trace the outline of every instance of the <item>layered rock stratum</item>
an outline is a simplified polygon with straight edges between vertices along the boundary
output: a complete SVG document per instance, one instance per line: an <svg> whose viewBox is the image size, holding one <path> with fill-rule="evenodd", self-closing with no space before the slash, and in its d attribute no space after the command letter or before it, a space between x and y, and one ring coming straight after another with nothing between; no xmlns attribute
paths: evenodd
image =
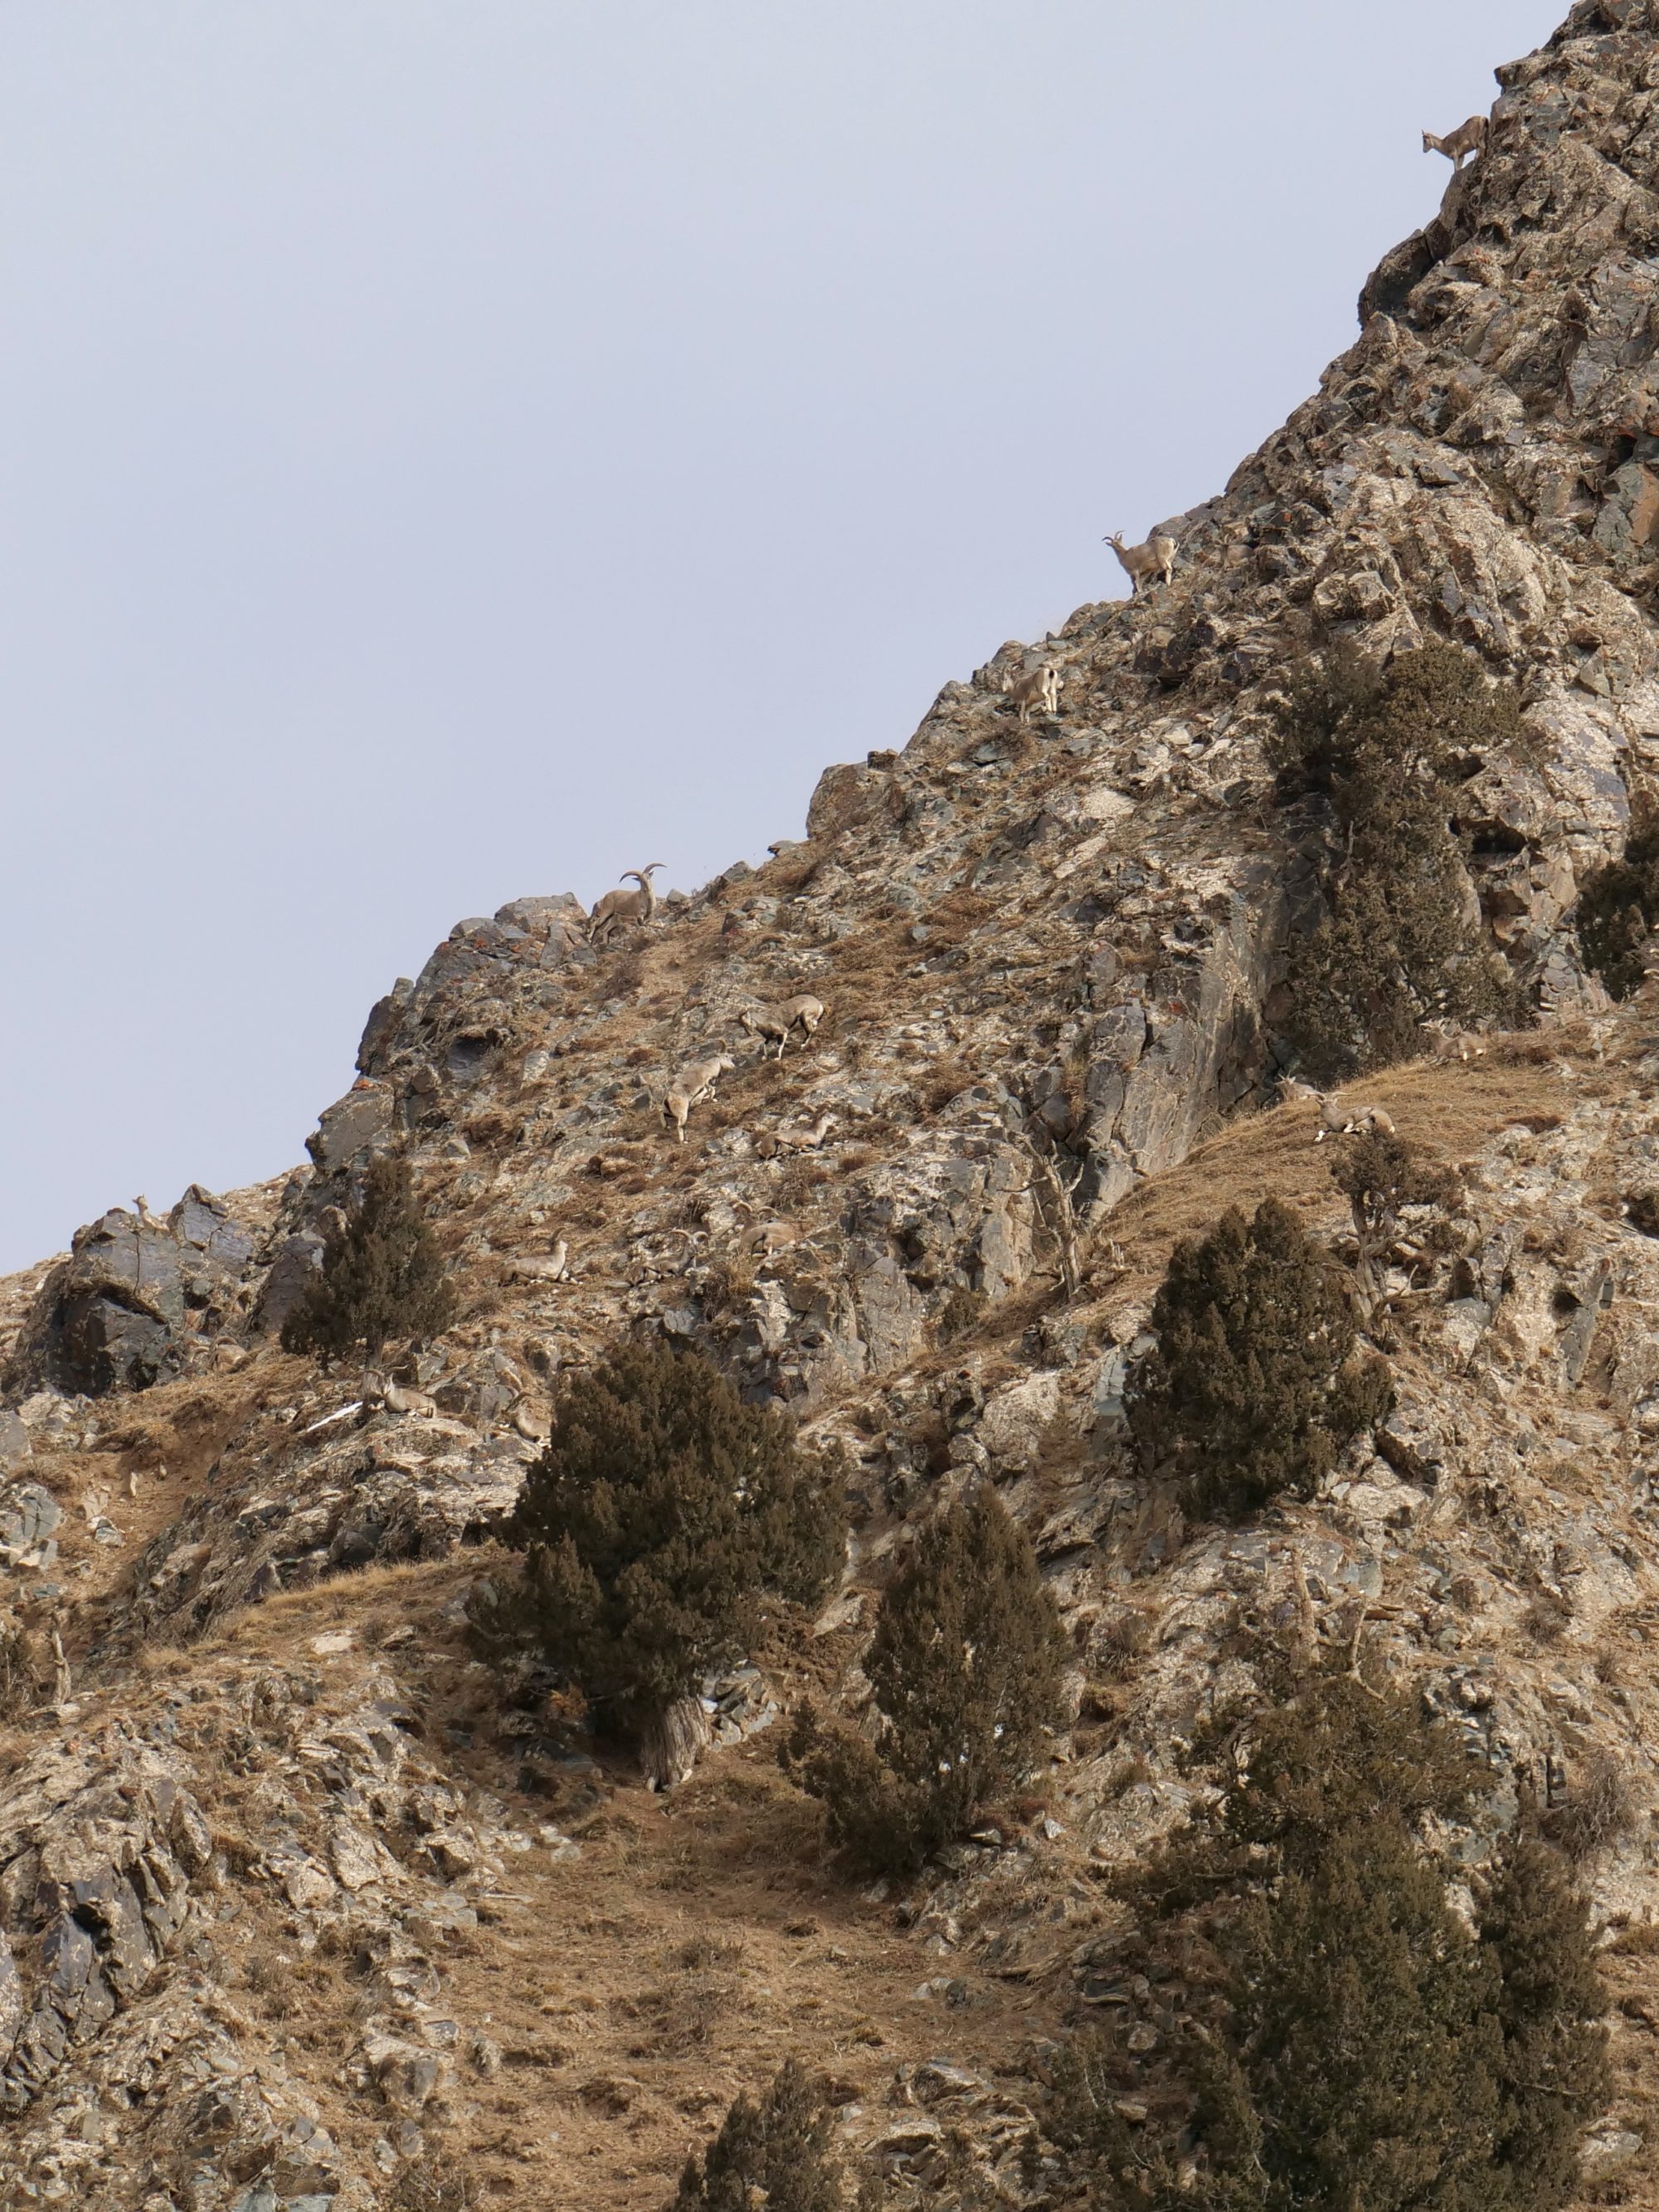
<svg viewBox="0 0 1659 2212"><path fill-rule="evenodd" d="M1655 1743L1659 1740L1659 1249L1639 1197L1659 1184L1654 1007L1610 1004L1581 955L1574 908L1588 872L1619 855L1659 753L1659 5L1584 0L1544 50L1502 70L1486 149L1364 286L1357 342L1218 498L1178 519L1175 580L1133 603L1097 604L945 689L908 743L822 777L805 833L593 950L571 898L528 896L465 922L370 1015L354 1090L322 1115L303 1170L226 1200L194 1188L165 1218L110 1212L58 1259L0 1286L0 1522L6 1735L0 1830L0 2202L121 2212L370 2212L410 2172L465 2174L483 2204L656 2208L732 2098L794 2048L833 2075L845 2141L881 2164L896 2203L950 2203L950 2136L1009 2203L1063 2203L1065 2177L1022 2160L1034 2053L1095 2007L1136 2016L1154 2053L1180 1995L1114 1975L1121 1921L1103 1880L1170 1827L1192 1792L1178 1757L1206 1711L1249 1681L1240 1630L1298 1620L1338 1650L1361 1638L1482 1748L1497 1790L1561 1796L1611 1763L1639 1815L1591 1867L1614 2014L1617 2095L1586 2144L1586 2202L1651 2203L1656 2193ZM1454 1237L1395 1247L1384 1324L1398 1402L1320 1494L1239 1528L1172 1527L1119 1451L1123 1390L1170 1247L1233 1204L1281 1196L1340 1246L1347 1219L1311 1109L1280 1103L1286 939L1308 922L1312 878L1261 749L1291 672L1349 640L1379 657L1439 638L1465 646L1526 698L1526 757L1486 758L1458 793L1471 896L1536 1025L1367 1079L1362 1096L1463 1176ZM708 1686L714 1744L684 1786L659 1796L543 1703L509 1708L468 1645L465 1617L562 1375L639 1332L696 1347L846 1452L856 1520L846 1583L816 1622L781 1620L750 1665ZM967 1844L910 1894L853 1884L774 1763L769 1724L805 1686L857 1708L860 1633L905 1523L966 1480L991 1478L1026 1523L1078 1645L1080 1709L1022 1833ZM402 1143L461 1294L461 1319L417 1364L436 1416L398 1418L277 1347L275 1334L369 1158ZM769 1055L739 1018L806 991L829 1008L815 1036ZM675 1144L660 1104L679 1068L717 1051L737 1060ZM1003 684L1040 656L1061 672L1060 710L1021 726ZM1136 1662L1106 1670L1099 1639L1129 1617Z"/></svg>

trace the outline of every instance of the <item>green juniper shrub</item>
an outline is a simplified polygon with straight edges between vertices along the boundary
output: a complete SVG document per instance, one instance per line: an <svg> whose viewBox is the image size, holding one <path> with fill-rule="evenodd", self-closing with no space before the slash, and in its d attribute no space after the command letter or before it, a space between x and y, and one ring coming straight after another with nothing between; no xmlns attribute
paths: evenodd
<svg viewBox="0 0 1659 2212"><path fill-rule="evenodd" d="M1313 930L1294 937L1287 949L1290 1035L1315 1079L1333 1081L1407 1055L1417 1048L1421 1024L1433 1017L1514 1018L1519 1005L1510 971L1480 928L1453 816L1455 790L1493 752L1525 758L1531 744L1513 687L1488 684L1478 659L1449 646L1433 645L1396 659L1383 672L1351 654L1307 668L1294 683L1267 749L1285 802L1312 798L1322 804L1332 832L1321 870L1322 914Z"/></svg>
<svg viewBox="0 0 1659 2212"><path fill-rule="evenodd" d="M554 1404L551 1441L528 1472L505 1540L526 1555L520 1583L474 1617L486 1646L526 1639L586 1693L596 1727L634 1739L670 1705L695 1690L710 1669L742 1657L756 1637L764 1596L811 1604L828 1589L845 1553L845 1514L830 1467L797 1444L791 1422L780 1410L746 1404L726 1379L702 1358L642 1344L566 1380Z"/></svg>
<svg viewBox="0 0 1659 2212"><path fill-rule="evenodd" d="M1637 819L1621 859L1588 872L1581 886L1576 914L1577 933L1586 960L1616 1000L1627 999L1643 981L1641 947L1659 920L1659 817L1650 806Z"/></svg>
<svg viewBox="0 0 1659 2212"><path fill-rule="evenodd" d="M1207 2136L1229 2207L1344 2206L1361 2202L1380 2212L1429 2205L1463 2208L1483 2202L1473 2179L1491 2160L1499 2109L1500 2034L1492 2011L1493 1977L1449 1906L1443 1878L1401 1827L1384 1818L1340 1831L1314 1863L1252 1896L1222 1932L1226 2042L1198 2071L1198 2124Z"/></svg>
<svg viewBox="0 0 1659 2212"><path fill-rule="evenodd" d="M365 1363L372 1364L389 1339L427 1340L441 1333L454 1316L457 1301L443 1254L418 1208L408 1162L398 1154L382 1153L370 1162L361 1192L340 1225L325 1236L321 1270L283 1322L281 1346L289 1352L316 1353L329 1364L361 1349Z"/></svg>
<svg viewBox="0 0 1659 2212"><path fill-rule="evenodd" d="M1097 2212L1558 2212L1575 2187L1578 2136L1607 2094L1601 1990L1584 1904L1560 1855L1540 1838L1528 1810L1476 1888L1474 1929L1453 1908L1445 1865L1420 1840L1426 1826L1469 1817L1487 1778L1475 1756L1406 1692L1332 1665L1302 1673L1270 1658L1261 1674L1266 1703L1251 1716L1218 1715L1199 1753L1213 1759L1217 1791L1152 1865L1120 1886L1140 1917L1139 1952L1156 1979L1177 1959L1184 2002L1155 2060L1137 2057L1121 2027L1092 2028L1067 2041L1052 2065L1042 2127Z"/></svg>
<svg viewBox="0 0 1659 2212"><path fill-rule="evenodd" d="M1477 1895L1480 1939L1496 1970L1498 2019L1503 2039L1496 2159L1513 2177L1515 2204L1547 2212L1569 2202L1577 2187L1579 2140L1585 2120L1601 2110L1611 2090L1604 2015L1608 1996L1597 1970L1585 1900L1564 1856L1538 1833L1530 1805L1523 1805L1522 1820L1502 1850Z"/></svg>
<svg viewBox="0 0 1659 2212"><path fill-rule="evenodd" d="M1226 1963L1224 2034L1193 2052L1194 2118L1209 2146L1210 2173L1195 2202L1240 2212L1291 2212L1291 2207L1363 2204L1379 2212L1557 2212L1577 2194L1579 2138L1609 2094L1601 1987L1584 1902L1553 1848L1524 1831L1507 1846L1480 1894L1474 1936L1450 1907L1443 1874L1403 1827L1384 1814L1344 1827L1319 1856L1252 1895L1218 1942Z"/></svg>
<svg viewBox="0 0 1659 2212"><path fill-rule="evenodd" d="M1029 1540L988 1485L957 1500L923 1527L886 1585L864 1665L880 1718L873 1739L801 1709L781 1756L787 1771L825 1803L831 1836L872 1870L908 1875L968 1827L978 1808L994 1802L1030 1771L1047 1729L1060 1721L1067 1645L1053 1598L1043 1583Z"/></svg>
<svg viewBox="0 0 1659 2212"><path fill-rule="evenodd" d="M1282 1202L1268 1199L1250 1222L1231 1209L1207 1237L1176 1246L1151 1316L1157 1344L1131 1378L1126 1402L1130 1433L1149 1472L1177 1479L1198 1511L1239 1516L1283 1492L1307 1498L1332 1468L1341 1445L1386 1410L1386 1372L1375 1359L1356 1358L1354 1325L1329 1256Z"/></svg>
<svg viewBox="0 0 1659 2212"><path fill-rule="evenodd" d="M741 2094L733 2102L714 2142L702 2155L690 2158L677 2192L663 2212L748 2212L761 2203L770 2212L853 2212L846 2178L831 2149L832 2119L824 2095L797 2059L788 2059L758 2101ZM874 2201L862 2193L857 2202L861 2208Z"/></svg>
<svg viewBox="0 0 1659 2212"><path fill-rule="evenodd" d="M1343 1831L1382 1817L1402 1827L1414 1827L1431 1816L1443 1821L1467 1816L1485 1770L1463 1738L1441 1721L1426 1721L1412 1691L1331 1665L1311 1669L1300 1679L1287 1667L1263 1659L1261 1680L1273 1701L1253 1717L1244 1765L1233 1764L1216 1811L1217 1832L1254 1853L1272 1853L1285 1867L1307 1870Z"/></svg>
<svg viewBox="0 0 1659 2212"><path fill-rule="evenodd" d="M1538 750L1513 685L1488 683L1480 659L1459 647L1437 641L1394 659L1383 671L1362 653L1340 649L1323 663L1305 663L1291 680L1288 700L1267 741L1267 754L1286 795L1313 791L1344 805L1344 793L1370 769L1379 750L1412 778L1453 790L1494 755L1528 762Z"/></svg>
<svg viewBox="0 0 1659 2212"><path fill-rule="evenodd" d="M1463 1740L1442 1723L1427 1723L1411 1693L1330 1664L1302 1669L1269 1646L1257 1655L1261 1704L1222 1707L1198 1730L1190 1759L1195 1767L1214 1759L1221 1768L1220 1788L1124 1883L1125 1892L1146 1918L1167 1918L1223 1894L1241 1894L1257 1879L1283 1869L1306 1870L1319 1862L1338 1835L1380 1816L1411 1830L1429 1818L1449 1821L1467 1816L1486 1771Z"/></svg>

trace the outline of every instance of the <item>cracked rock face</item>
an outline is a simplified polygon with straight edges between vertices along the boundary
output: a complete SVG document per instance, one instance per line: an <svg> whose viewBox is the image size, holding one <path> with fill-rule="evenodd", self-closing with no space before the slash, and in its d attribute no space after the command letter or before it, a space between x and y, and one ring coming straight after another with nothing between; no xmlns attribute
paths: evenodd
<svg viewBox="0 0 1659 2212"><path fill-rule="evenodd" d="M236 1218L228 1203L193 1184L167 1217L158 1218L116 1208L76 1233L70 1257L49 1272L29 1310L5 1371L6 1388L20 1395L43 1388L71 1396L144 1389L185 1369L192 1349L240 1322L243 1285L258 1243L253 1224Z"/></svg>
<svg viewBox="0 0 1659 2212"><path fill-rule="evenodd" d="M43 2093L80 2044L94 2036L146 1990L174 1946L189 1912L191 1882L209 1863L211 1847L205 1820L172 1768L144 1747L111 1737L99 1748L44 1751L13 1776L0 1799L0 2107L15 2117Z"/></svg>

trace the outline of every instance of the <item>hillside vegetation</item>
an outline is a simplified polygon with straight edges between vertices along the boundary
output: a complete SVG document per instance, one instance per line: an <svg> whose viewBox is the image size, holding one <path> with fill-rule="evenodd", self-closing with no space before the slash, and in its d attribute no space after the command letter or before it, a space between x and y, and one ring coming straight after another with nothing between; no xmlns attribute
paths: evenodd
<svg viewBox="0 0 1659 2212"><path fill-rule="evenodd" d="M948 684L908 743L824 773L802 838L602 935L568 896L526 896L465 921L370 1012L353 1089L325 1110L293 1175L142 1218L116 1207L0 1295L0 2202L107 2212L1532 2212L1659 2198L1655 1742L1659 1741L1659 1042L1652 793L1659 757L1659 335L1651 310L1659 218L1658 5L1586 0L1540 52L1504 68L1484 148L1365 285L1356 343L1214 501L1165 522L1174 569Z"/></svg>

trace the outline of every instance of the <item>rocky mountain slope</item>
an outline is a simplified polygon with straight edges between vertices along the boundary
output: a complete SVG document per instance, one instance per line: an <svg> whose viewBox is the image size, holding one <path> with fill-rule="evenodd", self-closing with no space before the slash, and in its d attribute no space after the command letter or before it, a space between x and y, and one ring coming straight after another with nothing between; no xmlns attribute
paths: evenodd
<svg viewBox="0 0 1659 2212"><path fill-rule="evenodd" d="M1644 998L1613 1007L1583 961L1573 913L1587 872L1618 855L1659 754L1659 6L1584 0L1547 49L1504 70L1486 150L1365 286L1358 342L1218 498L1182 518L1172 584L1100 605L945 689L907 745L823 775L800 840L592 949L571 898L528 896L465 922L370 1014L355 1090L322 1115L306 1169L227 1200L193 1189L164 1218L112 1211L58 1260L0 1286L0 1673L6 1731L0 1838L0 2200L118 2212L368 2212L410 2172L466 2174L485 2204L655 2208L732 2097L794 2047L835 2076L847 2139L881 2163L895 2203L949 2202L951 2131L1009 2203L1061 2203L1063 2178L1021 2167L1032 2054L1069 2019L1127 2008L1154 2054L1176 1996L1113 1976L1119 1914L1100 1875L1139 1854L1188 1802L1177 1752L1243 1674L1241 1629L1297 1621L1339 1650L1364 1637L1481 1746L1500 1782L1566 1796L1611 1761L1640 1815L1591 1865L1617 2014L1618 2099L1588 2146L1595 2202L1652 2202L1659 1867L1648 1824L1659 1734L1659 1212L1658 1035ZM1355 1091L1462 1174L1453 1236L1395 1248L1383 1324L1398 1403L1321 1494L1240 1529L1176 1527L1124 1468L1121 1398L1171 1244L1272 1193L1339 1243L1348 1223L1310 1108L1283 1103L1285 943L1307 921L1311 878L1261 748L1291 670L1348 639L1380 655L1439 637L1467 646L1526 696L1527 753L1491 756L1459 790L1471 897L1537 1025L1392 1070ZM816 1623L780 1621L750 1666L708 1686L715 1742L689 1784L660 1796L546 1705L509 1711L468 1646L464 1614L562 1373L641 1330L696 1346L847 1449L856 1515L847 1583ZM1077 1644L1079 1713L1021 1835L964 1845L913 1895L852 1886L775 1765L769 1723L803 1686L855 1700L860 1632L905 1520L977 1472L1029 1525ZM435 1417L397 1417L276 1347L275 1334L367 1158L401 1140L453 1264L462 1318L417 1364ZM740 1017L806 991L829 1009L815 1035L769 1054ZM734 1060L675 1143L661 1101L684 1066L715 1053ZM1021 724L1002 685L1039 657L1061 672L1059 712Z"/></svg>

